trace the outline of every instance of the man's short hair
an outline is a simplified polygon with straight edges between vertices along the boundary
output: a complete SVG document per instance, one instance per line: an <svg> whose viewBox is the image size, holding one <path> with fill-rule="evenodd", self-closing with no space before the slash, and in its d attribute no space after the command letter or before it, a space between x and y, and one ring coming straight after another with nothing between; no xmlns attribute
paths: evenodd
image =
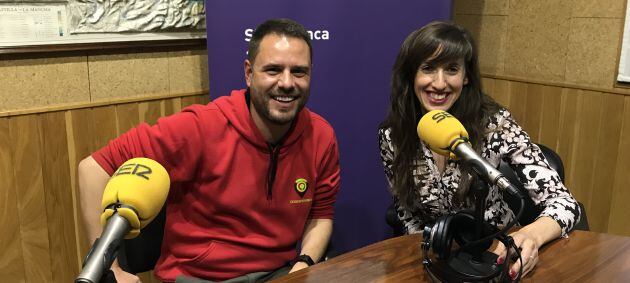
<svg viewBox="0 0 630 283"><path fill-rule="evenodd" d="M256 28L249 43L248 52L248 60L253 64L254 61L259 51L260 43L265 36L269 34L275 34L282 36L292 37L304 40L307 44L309 48L309 56L312 63L312 49L310 36L306 29L299 23L293 20L285 18L280 18L278 19L271 19L264 22Z"/></svg>

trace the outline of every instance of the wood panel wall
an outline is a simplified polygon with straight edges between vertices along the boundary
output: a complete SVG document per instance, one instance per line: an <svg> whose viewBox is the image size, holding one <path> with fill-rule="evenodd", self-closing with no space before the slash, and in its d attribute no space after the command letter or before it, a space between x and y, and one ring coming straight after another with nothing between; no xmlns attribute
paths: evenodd
<svg viewBox="0 0 630 283"><path fill-rule="evenodd" d="M89 248L82 226L77 196L78 184L76 171L79 161L115 137L141 122L154 123L160 117L172 114L191 104L208 102L208 94L204 94L122 103L114 103L107 105L13 116L0 117L0 235L0 282L72 282L79 272L82 260ZM140 275L143 282L158 282L148 273Z"/></svg>
<svg viewBox="0 0 630 283"><path fill-rule="evenodd" d="M4 117L0 117L0 238L0 277L2 282L71 282L80 270L80 264L89 247L85 238L78 208L76 169L79 161L114 137L141 122L154 123L158 117L169 115L190 104L208 102L207 94L112 104L100 106ZM482 81L488 93L509 109L535 142L544 144L556 150L562 158L565 165L566 184L575 197L584 204L592 231L630 236L630 225L626 225L630 212L627 206L630 200L630 96L602 91L580 89L569 86L527 82L486 76ZM148 272L141 275L143 282L156 282Z"/></svg>
<svg viewBox="0 0 630 283"><path fill-rule="evenodd" d="M567 186L576 199L584 204L592 231L602 232L630 236L630 225L627 225L630 213L626 206L630 203L630 175L627 171L630 167L630 96L593 90L587 90L560 85L543 84L488 77L483 79L484 89L499 102L508 108L535 142L544 144L556 150L564 162Z"/></svg>

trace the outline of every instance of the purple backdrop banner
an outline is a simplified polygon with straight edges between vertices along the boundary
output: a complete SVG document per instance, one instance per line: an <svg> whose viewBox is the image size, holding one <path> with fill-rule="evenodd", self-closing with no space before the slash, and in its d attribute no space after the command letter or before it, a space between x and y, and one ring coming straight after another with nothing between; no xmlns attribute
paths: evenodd
<svg viewBox="0 0 630 283"><path fill-rule="evenodd" d="M451 1L437 0L371 0L327 0L307 1L285 0L262 1L257 0L206 1L208 54L210 95L214 98L229 94L229 90L245 88L243 61L246 57L247 45L253 30L258 24L269 18L284 17L293 19L301 23L310 31L313 42L313 69L311 85L311 95L307 107L326 118L334 126L339 142L342 174L341 189L337 202L332 243L337 251L344 252L387 238L392 234L385 222L385 211L391 200L380 160L377 137L377 127L386 114L389 94L389 81L396 54L405 37L412 31L435 19L449 19L451 14Z"/></svg>

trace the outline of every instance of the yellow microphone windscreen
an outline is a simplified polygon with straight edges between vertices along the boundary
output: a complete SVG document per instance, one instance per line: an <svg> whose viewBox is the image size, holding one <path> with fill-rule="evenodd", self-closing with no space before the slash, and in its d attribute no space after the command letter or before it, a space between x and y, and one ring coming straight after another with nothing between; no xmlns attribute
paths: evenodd
<svg viewBox="0 0 630 283"><path fill-rule="evenodd" d="M157 162L147 158L133 158L122 164L114 173L107 184L103 194L102 204L102 208L106 217L102 217L102 222L107 220L108 208L113 204L117 204L119 214L128 219L132 227L132 234L137 234L141 228L145 227L160 211L168 195L170 184L170 179L168 174L164 167ZM137 219L133 219L136 214Z"/></svg>
<svg viewBox="0 0 630 283"><path fill-rule="evenodd" d="M450 151L463 142L468 142L468 133L462 124L448 112L440 110L432 110L424 115L420 120L417 127L417 131L419 138L429 146L431 150L439 154L456 158L456 156Z"/></svg>

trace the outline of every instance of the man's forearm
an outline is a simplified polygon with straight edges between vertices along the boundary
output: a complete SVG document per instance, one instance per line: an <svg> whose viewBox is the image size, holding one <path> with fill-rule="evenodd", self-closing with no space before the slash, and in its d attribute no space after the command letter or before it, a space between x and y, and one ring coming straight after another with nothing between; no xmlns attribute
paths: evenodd
<svg viewBox="0 0 630 283"><path fill-rule="evenodd" d="M106 185L110 178L106 171L90 156L86 158L79 163L78 173L79 179L79 194L81 213L83 220L89 243L92 244L101 234L103 229L100 222L102 196ZM120 267L116 258L111 267L115 274L117 282L140 282L136 276L125 272Z"/></svg>
<svg viewBox="0 0 630 283"><path fill-rule="evenodd" d="M95 239L101 235L102 229L100 222L101 206L101 202L104 189L110 177L91 156L86 158L79 163L78 173L79 179L79 195L81 210L83 221L89 242L93 243Z"/></svg>
<svg viewBox="0 0 630 283"><path fill-rule="evenodd" d="M312 219L307 222L302 240L301 253L310 256L314 262L319 262L323 257L332 233L333 225L332 219ZM308 267L306 263L302 262L297 262L292 268L289 273Z"/></svg>
<svg viewBox="0 0 630 283"><path fill-rule="evenodd" d="M305 229L304 234L302 241L301 254L305 254L308 255L316 262L320 261L324 255L332 232L333 226L333 221L330 219L313 219L308 221Z"/></svg>

